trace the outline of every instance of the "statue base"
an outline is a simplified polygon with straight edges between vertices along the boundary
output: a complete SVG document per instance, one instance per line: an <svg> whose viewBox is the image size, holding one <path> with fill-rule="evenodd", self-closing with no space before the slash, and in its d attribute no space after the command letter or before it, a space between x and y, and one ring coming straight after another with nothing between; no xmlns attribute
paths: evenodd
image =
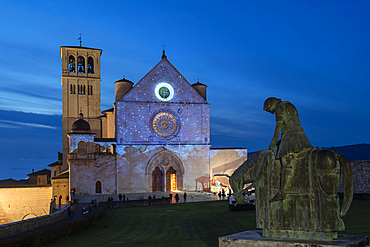
<svg viewBox="0 0 370 247"><path fill-rule="evenodd" d="M338 235L337 239L330 241L305 240L293 239L288 239L268 238L262 236L262 231L246 231L238 233L221 237L219 237L219 247L278 247L282 246L287 247L318 247L316 246L325 247L347 247L366 246L369 242L369 238L366 236L344 235Z"/></svg>

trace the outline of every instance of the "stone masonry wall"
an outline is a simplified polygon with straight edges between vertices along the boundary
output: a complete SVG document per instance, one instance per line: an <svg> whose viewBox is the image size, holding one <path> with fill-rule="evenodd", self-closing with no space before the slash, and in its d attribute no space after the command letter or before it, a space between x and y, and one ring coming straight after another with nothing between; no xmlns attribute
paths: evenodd
<svg viewBox="0 0 370 247"><path fill-rule="evenodd" d="M66 207L52 214L30 219L3 225L0 226L0 239L4 239L22 233L28 232L41 227L44 226L56 223L66 218L68 213L66 211L68 207L67 205Z"/></svg>
<svg viewBox="0 0 370 247"><path fill-rule="evenodd" d="M353 179L353 190L355 194L366 193L370 193L370 160L362 160L358 161L352 161L350 162L352 167ZM339 187L339 192L343 192L343 187L342 182L341 180Z"/></svg>
<svg viewBox="0 0 370 247"><path fill-rule="evenodd" d="M49 214L50 208L50 204L52 197L52 189L51 184L47 186L24 187L10 188L0 188L0 210L1 220L0 224L5 224L26 219L37 217Z"/></svg>
<svg viewBox="0 0 370 247"><path fill-rule="evenodd" d="M364 160L360 161L353 161L351 162L353 174L354 188L354 193L370 193L370 160Z"/></svg>

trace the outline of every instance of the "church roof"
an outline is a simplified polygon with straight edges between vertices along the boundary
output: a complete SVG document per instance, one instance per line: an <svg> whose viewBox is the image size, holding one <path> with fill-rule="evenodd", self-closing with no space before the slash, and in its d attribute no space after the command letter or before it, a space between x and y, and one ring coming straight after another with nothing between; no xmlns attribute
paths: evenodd
<svg viewBox="0 0 370 247"><path fill-rule="evenodd" d="M51 171L47 169L42 169L44 170L40 170L29 174L27 174L27 176L34 175L51 175Z"/></svg>
<svg viewBox="0 0 370 247"><path fill-rule="evenodd" d="M112 108L102 111L103 115L104 114L108 112L113 112L114 110L114 108Z"/></svg>
<svg viewBox="0 0 370 247"><path fill-rule="evenodd" d="M62 179L69 178L69 171L67 171L69 170L65 171L50 179L54 180L57 179Z"/></svg>
<svg viewBox="0 0 370 247"><path fill-rule="evenodd" d="M25 185L29 184L29 180L28 179L26 180L15 180L11 178L8 179L0 180L0 187L5 186L14 186Z"/></svg>
<svg viewBox="0 0 370 247"><path fill-rule="evenodd" d="M155 86L162 82L168 83L169 85L173 87L175 97L173 97L170 101L166 101L166 103L183 103L204 104L208 104L207 102L185 78L168 60L164 50L163 51L162 59L138 82L134 85L132 89L125 94L119 101L134 102L147 102L164 103L156 97L154 93L145 93L148 92L154 92Z"/></svg>
<svg viewBox="0 0 370 247"><path fill-rule="evenodd" d="M56 166L61 166L62 164L63 163L59 161L55 161L57 162L54 162L48 165L49 166L51 167Z"/></svg>

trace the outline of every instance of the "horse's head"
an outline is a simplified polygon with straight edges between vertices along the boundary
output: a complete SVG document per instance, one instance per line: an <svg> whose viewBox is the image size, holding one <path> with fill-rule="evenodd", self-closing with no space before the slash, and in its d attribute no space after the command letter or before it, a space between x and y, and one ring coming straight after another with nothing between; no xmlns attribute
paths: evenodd
<svg viewBox="0 0 370 247"><path fill-rule="evenodd" d="M230 185L234 193L234 197L237 202L237 203L241 204L244 203L244 197L243 192L244 192L243 188L244 186L243 179L236 179L235 176L231 176L229 180Z"/></svg>

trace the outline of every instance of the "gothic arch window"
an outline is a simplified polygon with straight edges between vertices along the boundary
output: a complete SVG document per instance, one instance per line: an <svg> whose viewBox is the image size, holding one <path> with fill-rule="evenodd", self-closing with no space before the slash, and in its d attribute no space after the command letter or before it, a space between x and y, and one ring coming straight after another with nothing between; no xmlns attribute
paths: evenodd
<svg viewBox="0 0 370 247"><path fill-rule="evenodd" d="M102 193L102 186L100 181L97 181L95 184L95 193Z"/></svg>
<svg viewBox="0 0 370 247"><path fill-rule="evenodd" d="M94 61L92 57L89 57L88 60L87 66L87 70L88 74L94 74Z"/></svg>
<svg viewBox="0 0 370 247"><path fill-rule="evenodd" d="M85 73L85 58L81 56L79 56L77 60L77 67L78 73Z"/></svg>
<svg viewBox="0 0 370 247"><path fill-rule="evenodd" d="M68 69L70 73L75 73L75 57L71 55L70 57L69 55L69 58Z"/></svg>

